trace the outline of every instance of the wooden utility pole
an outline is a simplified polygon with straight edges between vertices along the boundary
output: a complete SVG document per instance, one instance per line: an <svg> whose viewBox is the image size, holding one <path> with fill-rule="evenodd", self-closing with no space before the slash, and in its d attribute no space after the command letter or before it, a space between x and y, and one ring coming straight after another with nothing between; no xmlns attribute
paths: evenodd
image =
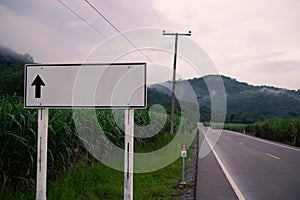
<svg viewBox="0 0 300 200"><path fill-rule="evenodd" d="M173 134L174 132L174 118L175 100L175 90L176 74L176 70L177 56L177 52L178 36L191 36L191 31L188 32L190 33L167 33L164 31L163 30L163 35L170 35L175 36L175 42L174 59L173 71L172 88L172 99L171 106L170 127L170 133Z"/></svg>

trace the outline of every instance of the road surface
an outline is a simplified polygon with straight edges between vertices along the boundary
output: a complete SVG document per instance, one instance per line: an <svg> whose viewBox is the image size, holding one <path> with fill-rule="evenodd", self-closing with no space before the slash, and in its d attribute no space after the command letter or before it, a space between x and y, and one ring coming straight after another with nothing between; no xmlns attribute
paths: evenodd
<svg viewBox="0 0 300 200"><path fill-rule="evenodd" d="M300 200L300 149L277 143L268 141L234 132L225 130L220 134L215 130L200 125L199 147L208 141L209 145L213 146L215 140L219 137L216 144L213 149L206 157L198 159L198 169L196 195L198 199L273 199L286 199L290 200L295 199Z"/></svg>

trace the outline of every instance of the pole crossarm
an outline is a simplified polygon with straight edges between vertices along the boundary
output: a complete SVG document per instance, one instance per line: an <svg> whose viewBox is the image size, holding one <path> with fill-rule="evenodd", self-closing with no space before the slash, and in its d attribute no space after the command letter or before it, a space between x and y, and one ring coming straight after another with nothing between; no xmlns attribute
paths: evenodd
<svg viewBox="0 0 300 200"><path fill-rule="evenodd" d="M164 31L163 30L163 35L172 35L185 36L191 36L191 31L188 32L190 33L167 33Z"/></svg>

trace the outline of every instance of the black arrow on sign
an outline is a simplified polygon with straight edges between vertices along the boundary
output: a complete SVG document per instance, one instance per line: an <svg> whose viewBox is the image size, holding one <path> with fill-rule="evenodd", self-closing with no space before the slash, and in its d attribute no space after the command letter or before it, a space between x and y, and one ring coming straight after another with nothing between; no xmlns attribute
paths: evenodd
<svg viewBox="0 0 300 200"><path fill-rule="evenodd" d="M45 84L39 75L37 75L35 79L32 83L31 86L35 86L35 98L41 98L41 86L45 86Z"/></svg>

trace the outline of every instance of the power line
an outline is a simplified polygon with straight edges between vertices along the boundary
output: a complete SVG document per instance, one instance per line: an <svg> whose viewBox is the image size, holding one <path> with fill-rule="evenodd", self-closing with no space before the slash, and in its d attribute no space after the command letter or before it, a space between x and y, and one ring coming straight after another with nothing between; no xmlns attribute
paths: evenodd
<svg viewBox="0 0 300 200"><path fill-rule="evenodd" d="M62 1L60 0L56 0L61 4L67 9L75 15L89 26L93 29L99 34L103 37L107 39L109 38L106 36L101 32L94 26L87 21L82 17L74 10L71 8L66 4Z"/></svg>
<svg viewBox="0 0 300 200"><path fill-rule="evenodd" d="M146 58L152 63L154 62L138 48L120 31L113 23L109 21L109 19L104 16L100 11L87 0L84 1L102 18L111 26L125 39L136 49Z"/></svg>
<svg viewBox="0 0 300 200"><path fill-rule="evenodd" d="M99 34L106 39L109 40L109 38L100 31L94 26L87 21L82 17L74 10L71 8L66 4L62 1L60 0L56 0L60 3L67 9L75 15L89 26ZM133 59L134 58L130 55L126 55L129 57Z"/></svg>

